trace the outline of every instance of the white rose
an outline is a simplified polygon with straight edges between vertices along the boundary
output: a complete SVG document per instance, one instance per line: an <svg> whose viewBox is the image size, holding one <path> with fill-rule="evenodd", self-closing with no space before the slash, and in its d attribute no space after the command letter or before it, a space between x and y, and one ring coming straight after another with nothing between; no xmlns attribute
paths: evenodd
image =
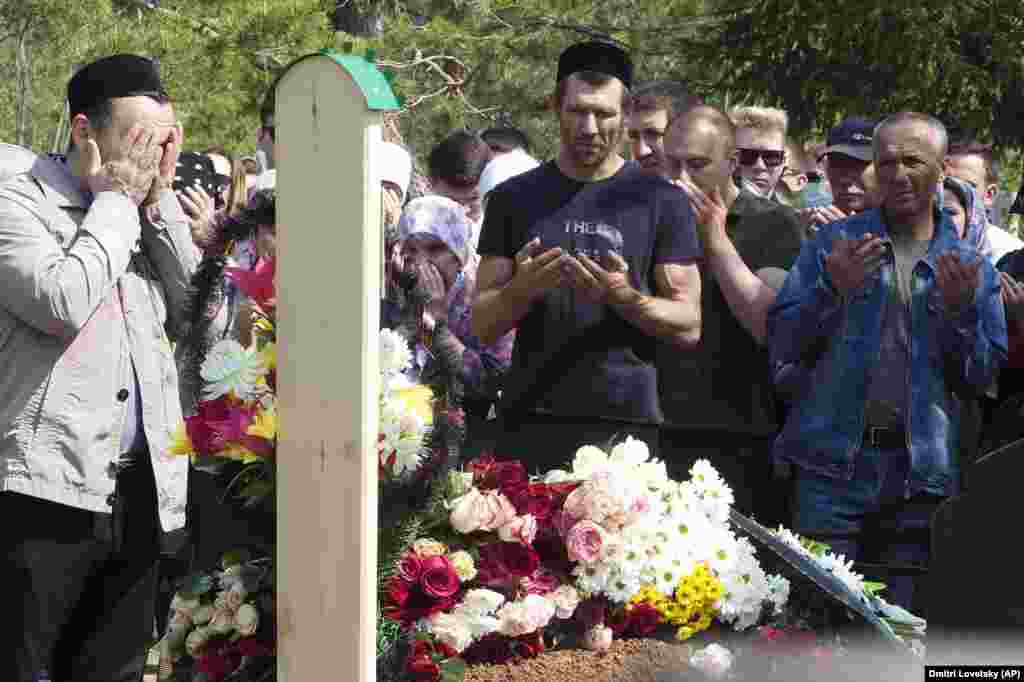
<svg viewBox="0 0 1024 682"><path fill-rule="evenodd" d="M242 604L234 616L234 622L238 632L243 637L247 637L255 634L259 626L260 620L260 615L258 609L254 606L250 604Z"/></svg>
<svg viewBox="0 0 1024 682"><path fill-rule="evenodd" d="M211 633L224 635L232 633L235 629L234 612L225 609L216 611L208 626L207 626Z"/></svg>
<svg viewBox="0 0 1024 682"><path fill-rule="evenodd" d="M212 606L208 604L202 605L193 612L192 621L197 625L205 625L209 623L213 616L214 610Z"/></svg>
<svg viewBox="0 0 1024 682"><path fill-rule="evenodd" d="M176 593L172 600L171 607L172 610L182 612L188 616L191 617L193 611L200 606L200 601L197 599L186 599L177 594Z"/></svg>
<svg viewBox="0 0 1024 682"><path fill-rule="evenodd" d="M725 647L716 643L712 643L695 653L690 660L691 665L699 670L712 679L721 679L725 677L732 666L733 660L733 654Z"/></svg>
<svg viewBox="0 0 1024 682"><path fill-rule="evenodd" d="M560 619L567 619L571 618L580 601L578 591L571 585L560 585L556 590L546 596L553 604L555 608L555 616Z"/></svg>
<svg viewBox="0 0 1024 682"><path fill-rule="evenodd" d="M453 614L437 613L430 618L430 630L438 640L450 646L460 653L472 643L472 635L468 626L463 620Z"/></svg>
<svg viewBox="0 0 1024 682"><path fill-rule="evenodd" d="M536 628L530 617L525 606L522 602L514 602L504 605L496 614L500 622L499 631L501 634L509 637L516 637L533 632Z"/></svg>
<svg viewBox="0 0 1024 682"><path fill-rule="evenodd" d="M210 634L207 628L198 628L189 633L185 641L185 647L188 655L193 658L198 658L202 652L210 638Z"/></svg>
<svg viewBox="0 0 1024 682"><path fill-rule="evenodd" d="M467 592L460 608L464 608L477 614L487 614L492 613L498 609L505 601L505 597L500 593L486 589L472 589Z"/></svg>
<svg viewBox="0 0 1024 682"><path fill-rule="evenodd" d="M246 590L239 584L234 584L226 594L225 603L228 609L235 612L244 602L247 595Z"/></svg>
<svg viewBox="0 0 1024 682"><path fill-rule="evenodd" d="M163 639L162 644L164 650L172 660L177 660L181 655L184 650L186 640L190 632L188 628L169 627Z"/></svg>
<svg viewBox="0 0 1024 682"><path fill-rule="evenodd" d="M472 556L466 551L461 550L450 554L448 557L460 581L465 582L472 580L478 574Z"/></svg>
<svg viewBox="0 0 1024 682"><path fill-rule="evenodd" d="M583 648L597 652L605 652L610 648L613 637L613 632L609 627L602 625L596 625L584 632L583 643Z"/></svg>
<svg viewBox="0 0 1024 682"><path fill-rule="evenodd" d="M603 451L595 446L587 445L582 447L576 452L573 462L573 474L575 478L584 479L588 478L594 473L600 470L606 469L608 464L608 455Z"/></svg>

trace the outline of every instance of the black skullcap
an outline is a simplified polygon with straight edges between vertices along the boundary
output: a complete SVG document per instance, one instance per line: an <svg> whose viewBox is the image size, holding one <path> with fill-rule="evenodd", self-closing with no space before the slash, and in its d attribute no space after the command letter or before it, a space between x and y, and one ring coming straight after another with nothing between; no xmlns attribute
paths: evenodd
<svg viewBox="0 0 1024 682"><path fill-rule="evenodd" d="M145 95L168 97L161 81L157 65L150 59L136 55L120 54L99 59L84 67L75 74L68 84L67 92L71 117L95 107L99 102L115 98Z"/></svg>
<svg viewBox="0 0 1024 682"><path fill-rule="evenodd" d="M616 78L622 82L627 89L632 88L633 67L631 59L625 50L610 41L594 40L573 45L566 49L559 58L557 81L560 82L565 78L575 73L590 71L605 74Z"/></svg>

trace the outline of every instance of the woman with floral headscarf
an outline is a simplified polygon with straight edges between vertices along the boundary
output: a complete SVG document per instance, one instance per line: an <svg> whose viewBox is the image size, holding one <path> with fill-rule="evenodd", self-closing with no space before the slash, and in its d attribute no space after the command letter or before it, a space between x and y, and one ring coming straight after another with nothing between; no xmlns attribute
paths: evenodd
<svg viewBox="0 0 1024 682"><path fill-rule="evenodd" d="M462 206L446 197L431 195L413 200L406 206L398 225L401 267L405 273L413 276L427 299L417 323L423 334L417 341L414 362L418 370L426 369L432 356L423 336L432 344L443 344L462 358L460 373L465 392L463 406L467 421L467 439L463 451L468 454L484 446L484 433L496 399L501 378L510 365L515 332L511 331L491 346L484 346L471 330L471 309L479 260L470 245L473 226Z"/></svg>

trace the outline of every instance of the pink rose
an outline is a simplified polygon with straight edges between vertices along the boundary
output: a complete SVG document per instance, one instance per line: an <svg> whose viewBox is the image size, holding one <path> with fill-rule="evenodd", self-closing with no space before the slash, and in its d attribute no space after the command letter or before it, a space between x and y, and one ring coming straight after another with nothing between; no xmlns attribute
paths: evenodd
<svg viewBox="0 0 1024 682"><path fill-rule="evenodd" d="M473 487L470 491L455 500L449 518L451 524L456 531L463 534L471 533L477 531L495 531L516 517L515 509L507 498L499 492L494 490L482 492Z"/></svg>
<svg viewBox="0 0 1024 682"><path fill-rule="evenodd" d="M515 517L509 522L498 529L498 534L501 539L506 542L519 542L526 545L532 544L537 532L537 523L535 518L528 513L527 515Z"/></svg>
<svg viewBox="0 0 1024 682"><path fill-rule="evenodd" d="M422 572L420 576L420 584L424 594L434 599L446 599L453 596L459 590L460 582L453 566L446 556L434 556L422 561Z"/></svg>
<svg viewBox="0 0 1024 682"><path fill-rule="evenodd" d="M558 588L560 583L558 577L548 569L541 567L536 570L532 575L521 579L520 583L521 587L527 594L546 595L552 592Z"/></svg>
<svg viewBox="0 0 1024 682"><path fill-rule="evenodd" d="M613 636L611 628L603 625L596 625L586 630L583 639L583 647L589 650L602 653L608 651L611 645Z"/></svg>
<svg viewBox="0 0 1024 682"><path fill-rule="evenodd" d="M553 527L563 541L567 536L569 531L580 519L580 517L576 517L562 509L553 513L551 519Z"/></svg>
<svg viewBox="0 0 1024 682"><path fill-rule="evenodd" d="M584 520L575 524L569 531L566 538L566 548L570 561L580 561L587 564L595 562L599 558L604 539L604 531L595 522Z"/></svg>

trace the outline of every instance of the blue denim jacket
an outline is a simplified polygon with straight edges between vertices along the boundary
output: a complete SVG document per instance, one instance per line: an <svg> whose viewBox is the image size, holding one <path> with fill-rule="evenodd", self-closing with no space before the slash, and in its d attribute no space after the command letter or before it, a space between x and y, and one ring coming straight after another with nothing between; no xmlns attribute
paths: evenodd
<svg viewBox="0 0 1024 682"><path fill-rule="evenodd" d="M878 361L886 295L895 272L891 244L882 212L878 208L822 227L814 239L807 241L767 317L771 365L813 367L803 393L792 407L775 445L775 454L815 473L848 480L853 476L855 456L862 446L870 368ZM922 492L946 496L958 492L959 470L956 451L960 417L960 399L952 389L966 385L981 395L991 384L1007 356L1007 329L997 273L986 258L982 260L981 285L972 304L954 320L947 314L936 281L936 258L950 249L959 253L962 261L970 262L979 257L978 251L960 241L946 212L936 211L936 231L925 258L915 265L912 275L910 359L908 363L906 421L911 470L906 487L906 497ZM823 262L836 238L858 239L868 232L883 237L889 244L888 258L857 293L844 301L830 281Z"/></svg>

